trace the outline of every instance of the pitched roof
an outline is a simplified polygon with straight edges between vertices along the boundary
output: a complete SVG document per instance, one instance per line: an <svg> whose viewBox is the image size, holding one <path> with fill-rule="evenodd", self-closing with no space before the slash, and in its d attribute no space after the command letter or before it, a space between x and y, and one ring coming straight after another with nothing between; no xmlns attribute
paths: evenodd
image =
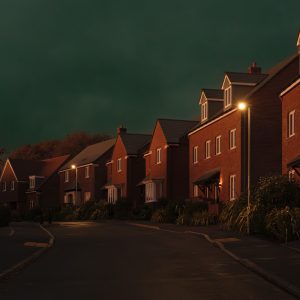
<svg viewBox="0 0 300 300"><path fill-rule="evenodd" d="M251 90L249 94L247 94L245 98L247 98L254 94L257 91L267 83L274 77L283 69L286 67L296 59L300 60L299 54L296 54L292 56L285 59L276 65L268 71L268 73L269 75L254 88Z"/></svg>
<svg viewBox="0 0 300 300"><path fill-rule="evenodd" d="M191 130L191 128L195 127L199 122L197 121L189 120L185 120L165 119L158 119L159 124L160 124L166 138L168 144L169 143L179 143L181 138Z"/></svg>
<svg viewBox="0 0 300 300"><path fill-rule="evenodd" d="M60 168L63 163L69 158L69 155L62 156L49 159L37 161L32 160L16 159L10 158L9 161L13 169L16 176L19 181L27 181L29 176L39 176L47 178L49 177Z"/></svg>
<svg viewBox="0 0 300 300"><path fill-rule="evenodd" d="M119 135L125 147L126 151L128 155L134 155L138 153L143 147L150 143L151 137L151 135L149 134L141 134L127 133L123 133Z"/></svg>
<svg viewBox="0 0 300 300"><path fill-rule="evenodd" d="M205 95L207 99L218 99L223 100L224 98L224 91L221 89L202 89L202 91Z"/></svg>
<svg viewBox="0 0 300 300"><path fill-rule="evenodd" d="M116 139L110 139L105 141L94 144L87 147L78 154L60 169L60 170L64 170L69 169L72 164L77 165L75 166L80 166L92 163L94 162L114 146Z"/></svg>
<svg viewBox="0 0 300 300"><path fill-rule="evenodd" d="M231 83L243 83L252 84L256 84L260 82L268 76L268 74L255 74L249 73L231 72L225 72Z"/></svg>

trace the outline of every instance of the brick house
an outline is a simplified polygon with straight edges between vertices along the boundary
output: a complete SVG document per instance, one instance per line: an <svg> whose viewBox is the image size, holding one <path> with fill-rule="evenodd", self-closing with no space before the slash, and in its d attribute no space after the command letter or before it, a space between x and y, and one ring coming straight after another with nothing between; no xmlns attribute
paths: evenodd
<svg viewBox="0 0 300 300"><path fill-rule="evenodd" d="M107 173L105 164L110 159L115 142L115 139L110 139L105 141L88 146L72 159L60 168L59 172L60 182L59 180L60 192L60 203L65 206L78 206L84 202L91 200L100 200L105 198L104 192L101 188L106 182Z"/></svg>
<svg viewBox="0 0 300 300"><path fill-rule="evenodd" d="M259 177L271 174L281 174L281 102L279 96L283 89L299 76L299 55L296 54L280 63L263 75L261 69L254 64L249 68L248 73L238 73L226 72L220 90L203 90L200 97L201 114L199 126L189 133L189 155L190 159L189 170L190 181L189 186L190 197L225 201L236 199L243 192L247 191L248 159L250 157L250 182L252 186L256 183ZM248 158L248 110L244 111L239 110L237 104L242 100L246 102L251 111L250 124L251 133L250 152ZM220 107L218 113L216 106Z"/></svg>
<svg viewBox="0 0 300 300"><path fill-rule="evenodd" d="M134 206L143 201L143 196L139 187L137 187L138 183L143 179L145 172L145 163L143 157L151 139L151 135L147 134L141 134L127 133L127 128L122 127L118 129L118 135L111 159L107 164L107 181L104 187L107 191L107 201L110 203L114 203L120 199L126 199L132 202Z"/></svg>
<svg viewBox="0 0 300 300"><path fill-rule="evenodd" d="M13 210L16 210L23 213L33 208L38 206L44 209L54 208L59 206L59 179L57 172L62 165L69 159L68 155L59 157L37 161L32 160L14 159L11 158L6 161L0 177L1 190L0 193L0 202L8 206Z"/></svg>
<svg viewBox="0 0 300 300"><path fill-rule="evenodd" d="M160 199L183 200L188 197L188 144L187 133L199 123L197 121L165 119L158 119L156 123L148 151L144 155L146 166L145 177L140 184L145 186L145 202L147 203L156 201Z"/></svg>
<svg viewBox="0 0 300 300"><path fill-rule="evenodd" d="M299 137L300 129L300 78L295 81L281 93L282 105L282 174L288 174L291 179L296 178L299 182L300 176L300 135Z"/></svg>

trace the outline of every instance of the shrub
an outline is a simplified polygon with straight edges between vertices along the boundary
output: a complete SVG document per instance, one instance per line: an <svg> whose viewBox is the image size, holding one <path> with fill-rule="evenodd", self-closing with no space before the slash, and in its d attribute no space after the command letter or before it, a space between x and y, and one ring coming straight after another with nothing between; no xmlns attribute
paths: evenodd
<svg viewBox="0 0 300 300"><path fill-rule="evenodd" d="M161 208L159 209L158 209L153 213L151 218L151 222L160 223L166 223L167 221L167 213L166 209Z"/></svg>
<svg viewBox="0 0 300 300"><path fill-rule="evenodd" d="M125 220L129 218L131 214L132 208L132 206L129 200L122 198L116 202L114 206L114 210L113 214L114 218L121 220Z"/></svg>
<svg viewBox="0 0 300 300"><path fill-rule="evenodd" d="M56 221L63 221L67 219L69 219L70 221L71 216L70 218L71 214L73 216L72 218L73 220L78 217L77 216L75 212L74 212L72 208L66 207L67 208L63 208L60 210L55 212L53 216L53 220Z"/></svg>
<svg viewBox="0 0 300 300"><path fill-rule="evenodd" d="M0 227L7 226L8 226L11 220L11 214L10 209L4 206L0 206Z"/></svg>
<svg viewBox="0 0 300 300"><path fill-rule="evenodd" d="M268 232L279 240L287 242L288 241L300 238L300 208L289 208L287 205L285 208L281 209L274 208L265 218L266 228L267 232Z"/></svg>
<svg viewBox="0 0 300 300"><path fill-rule="evenodd" d="M182 211L184 212L180 213L176 220L176 224L181 225L190 225L191 219L191 215L186 212Z"/></svg>
<svg viewBox="0 0 300 300"><path fill-rule="evenodd" d="M153 210L151 206L147 204L144 204L132 211L131 218L135 220L150 220L153 212Z"/></svg>
<svg viewBox="0 0 300 300"><path fill-rule="evenodd" d="M96 202L93 200L89 200L81 205L77 211L77 216L78 220L89 220L92 214L96 208Z"/></svg>
<svg viewBox="0 0 300 300"><path fill-rule="evenodd" d="M95 205L95 209L92 213L90 217L90 220L99 220L108 219L110 218L112 213L111 209L112 209L111 205L105 202L100 202Z"/></svg>
<svg viewBox="0 0 300 300"><path fill-rule="evenodd" d="M191 220L191 224L194 225L199 226L197 225L203 226L212 225L217 223L217 218L214 216L209 214L208 211L201 211L203 212L198 211L198 212L193 213Z"/></svg>

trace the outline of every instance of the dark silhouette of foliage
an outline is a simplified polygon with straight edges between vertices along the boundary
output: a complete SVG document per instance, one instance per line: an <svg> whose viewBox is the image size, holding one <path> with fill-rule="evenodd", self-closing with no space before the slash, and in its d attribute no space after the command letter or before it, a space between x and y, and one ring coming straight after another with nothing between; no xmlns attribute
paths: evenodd
<svg viewBox="0 0 300 300"><path fill-rule="evenodd" d="M106 140L111 137L105 134L92 134L84 132L77 132L66 136L66 137L61 140L53 140L45 141L32 145L28 144L20 147L12 152L9 156L12 158L24 159L35 160L40 160L63 155L69 154L73 157L81 151L86 147L93 144Z"/></svg>

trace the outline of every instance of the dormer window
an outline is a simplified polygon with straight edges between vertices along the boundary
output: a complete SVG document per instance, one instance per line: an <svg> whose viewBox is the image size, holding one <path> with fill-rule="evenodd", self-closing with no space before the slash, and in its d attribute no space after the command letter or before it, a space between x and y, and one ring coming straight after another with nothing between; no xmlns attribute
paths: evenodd
<svg viewBox="0 0 300 300"><path fill-rule="evenodd" d="M34 189L35 187L35 176L30 176L29 179L29 187L30 189Z"/></svg>
<svg viewBox="0 0 300 300"><path fill-rule="evenodd" d="M117 172L121 172L122 170L121 162L122 162L121 158L118 158L117 161Z"/></svg>
<svg viewBox="0 0 300 300"><path fill-rule="evenodd" d="M231 106L232 102L232 90L231 86L227 88L224 91L224 100L225 108L227 108Z"/></svg>
<svg viewBox="0 0 300 300"><path fill-rule="evenodd" d="M208 114L208 108L207 101L201 104L201 120L202 122L206 120L207 120Z"/></svg>
<svg viewBox="0 0 300 300"><path fill-rule="evenodd" d="M85 169L85 178L89 178L90 177L89 170L90 172L89 166L86 166Z"/></svg>
<svg viewBox="0 0 300 300"><path fill-rule="evenodd" d="M160 164L161 162L161 148L158 148L156 151L156 164Z"/></svg>
<svg viewBox="0 0 300 300"><path fill-rule="evenodd" d="M15 181L11 181L11 191L14 191L15 189Z"/></svg>

